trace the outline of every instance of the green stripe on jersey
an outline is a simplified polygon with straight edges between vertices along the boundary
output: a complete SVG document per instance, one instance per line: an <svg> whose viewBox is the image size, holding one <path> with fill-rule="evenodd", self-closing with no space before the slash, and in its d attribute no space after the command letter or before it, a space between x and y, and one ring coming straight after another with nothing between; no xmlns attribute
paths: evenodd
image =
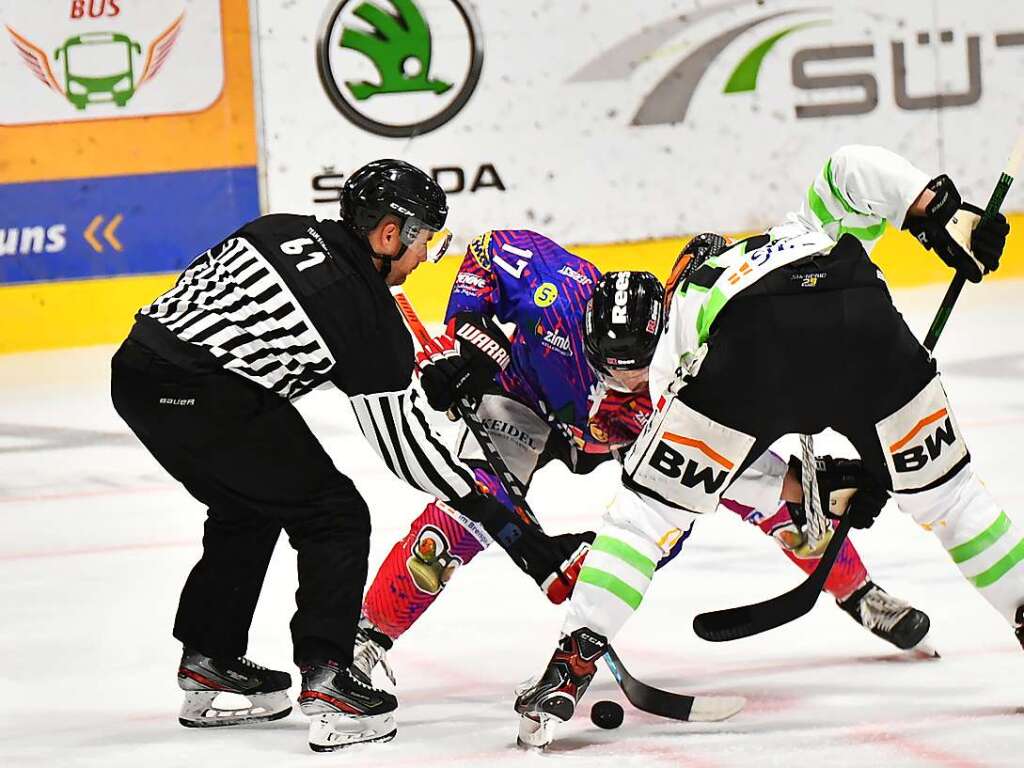
<svg viewBox="0 0 1024 768"><path fill-rule="evenodd" d="M587 583L610 592L628 605L635 611L642 601L643 595L627 583L610 573L591 567L584 566L581 570L578 578L579 582Z"/></svg>
<svg viewBox="0 0 1024 768"><path fill-rule="evenodd" d="M823 227L838 220L832 215L819 195L812 184L808 191L808 205Z"/></svg>
<svg viewBox="0 0 1024 768"><path fill-rule="evenodd" d="M878 224L861 228L840 225L837 235L837 239L847 232L862 241L871 241L881 237L885 230L886 222L884 219Z"/></svg>
<svg viewBox="0 0 1024 768"><path fill-rule="evenodd" d="M834 181L834 177L831 166L831 158L829 158L823 171L824 176L833 197L838 200L841 205L847 212L863 216L872 216L873 214L861 211L853 207L844 197Z"/></svg>
<svg viewBox="0 0 1024 768"><path fill-rule="evenodd" d="M1002 512L996 520L986 529L970 540L949 550L949 554L955 563L961 563L976 556L989 548L1009 530L1011 523L1006 513Z"/></svg>
<svg viewBox="0 0 1024 768"><path fill-rule="evenodd" d="M605 553L624 561L649 579L654 575L655 562L628 544L618 539L607 536L598 536L592 544L591 549Z"/></svg>
<svg viewBox="0 0 1024 768"><path fill-rule="evenodd" d="M712 323L728 301L728 298L721 289L716 286L712 288L709 295L700 309L698 314L697 321L698 339L699 343L704 343L707 339L709 335Z"/></svg>
<svg viewBox="0 0 1024 768"><path fill-rule="evenodd" d="M977 588L983 588L992 585L1022 560L1024 560L1024 539L1022 539L1002 558L986 570L969 579Z"/></svg>

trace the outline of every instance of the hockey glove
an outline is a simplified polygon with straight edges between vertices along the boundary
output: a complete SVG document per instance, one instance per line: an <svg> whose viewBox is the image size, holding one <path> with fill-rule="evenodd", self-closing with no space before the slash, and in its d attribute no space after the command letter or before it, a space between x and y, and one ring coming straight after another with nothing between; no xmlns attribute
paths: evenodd
<svg viewBox="0 0 1024 768"><path fill-rule="evenodd" d="M491 537L503 548L520 570L529 575L553 603L561 603L571 595L586 553L595 535L592 531L550 537L536 524L514 513L489 494L478 493L447 503L468 517L480 523Z"/></svg>
<svg viewBox="0 0 1024 768"><path fill-rule="evenodd" d="M985 274L997 270L1010 226L1001 212L988 221L981 222L983 211L976 206L964 202L949 176L942 175L930 181L926 188L935 193L923 216L908 216L904 225L927 249L934 250L946 264L964 275L966 279L977 284Z"/></svg>
<svg viewBox="0 0 1024 768"><path fill-rule="evenodd" d="M444 334L434 339L434 350L417 353L417 365L421 374L421 384L430 406L439 411L447 411L463 397L477 402L499 372L507 367L511 360L511 347L506 336L492 320L479 313L458 313L451 319Z"/></svg>
<svg viewBox="0 0 1024 768"><path fill-rule="evenodd" d="M685 285L694 272L702 266L708 259L718 256L728 248L728 241L717 233L705 232L692 237L680 252L666 282L665 299L665 311L666 315L677 290Z"/></svg>
<svg viewBox="0 0 1024 768"><path fill-rule="evenodd" d="M888 500L889 493L870 476L859 459L834 458L826 455L816 457L815 464L819 496L822 509L827 516L834 519L850 514L852 520L851 525L856 528L869 528ZM801 460L791 456L790 463L797 477L801 477ZM793 515L795 520L799 513Z"/></svg>

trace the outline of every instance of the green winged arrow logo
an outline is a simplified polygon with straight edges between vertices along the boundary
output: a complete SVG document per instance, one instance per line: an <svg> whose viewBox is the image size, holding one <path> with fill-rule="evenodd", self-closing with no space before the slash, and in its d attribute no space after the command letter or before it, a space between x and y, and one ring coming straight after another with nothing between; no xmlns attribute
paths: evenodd
<svg viewBox="0 0 1024 768"><path fill-rule="evenodd" d="M346 85L355 99L361 101L382 93L430 92L441 94L452 88L452 83L429 77L431 57L431 33L424 17L412 0L388 0L398 13L390 13L368 0L355 9L353 14L369 24L374 32L368 33L346 26L340 40L340 47L357 51L370 59L378 71L380 82L346 81Z"/></svg>

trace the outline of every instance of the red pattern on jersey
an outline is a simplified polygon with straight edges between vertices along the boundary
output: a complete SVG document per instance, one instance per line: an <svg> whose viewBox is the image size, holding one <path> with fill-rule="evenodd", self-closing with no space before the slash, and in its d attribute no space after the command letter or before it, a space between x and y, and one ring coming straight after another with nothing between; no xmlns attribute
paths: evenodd
<svg viewBox="0 0 1024 768"><path fill-rule="evenodd" d="M601 402L596 413L591 415L588 422L589 440L607 444L609 448L622 447L635 441L653 410L650 396L646 391L642 393L628 393L608 390Z"/></svg>

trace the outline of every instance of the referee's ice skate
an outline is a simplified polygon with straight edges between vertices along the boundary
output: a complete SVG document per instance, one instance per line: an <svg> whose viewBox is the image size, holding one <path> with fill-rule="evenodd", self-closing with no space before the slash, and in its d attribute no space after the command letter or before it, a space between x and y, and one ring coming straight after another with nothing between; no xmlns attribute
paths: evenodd
<svg viewBox="0 0 1024 768"><path fill-rule="evenodd" d="M264 668L243 657L224 660L215 660L195 651L185 649L178 670L178 685L186 693L179 715L179 722L185 727L219 727L273 721L286 717L292 710L287 691L291 684L291 676L286 672ZM217 699L223 700L223 693L247 698L248 706L236 707L218 706Z"/></svg>
<svg viewBox="0 0 1024 768"><path fill-rule="evenodd" d="M322 752L337 750L358 743L391 741L397 732L394 714L398 704L395 696L363 682L360 675L349 669L342 669L334 662L328 661L320 664L304 667L302 671L302 690L299 697L301 711L312 718L309 727L309 746L313 751Z"/></svg>

